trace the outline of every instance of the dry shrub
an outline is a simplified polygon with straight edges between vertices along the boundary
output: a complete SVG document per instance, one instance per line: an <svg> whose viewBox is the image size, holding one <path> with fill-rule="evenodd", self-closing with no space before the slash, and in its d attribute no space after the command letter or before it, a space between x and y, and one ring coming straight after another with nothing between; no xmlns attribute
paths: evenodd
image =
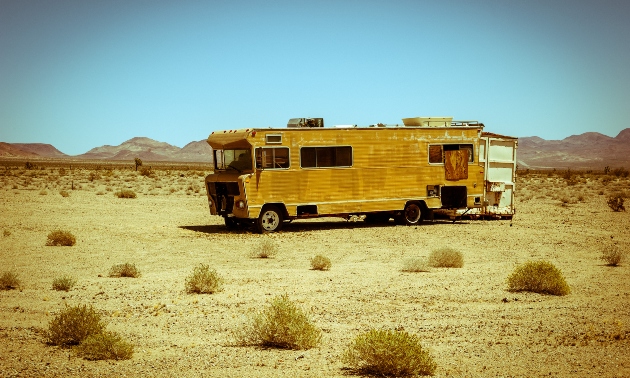
<svg viewBox="0 0 630 378"><path fill-rule="evenodd" d="M428 262L426 258L410 258L404 261L402 272L428 272L430 269Z"/></svg>
<svg viewBox="0 0 630 378"><path fill-rule="evenodd" d="M322 255L317 255L310 260L311 266L313 270L328 270L330 269L332 264L331 263L330 259Z"/></svg>
<svg viewBox="0 0 630 378"><path fill-rule="evenodd" d="M186 280L185 286L186 292L190 294L192 293L203 294L205 293L210 294L221 291L223 280L213 268L211 271L208 265L201 264L200 266L194 268L193 272Z"/></svg>
<svg viewBox="0 0 630 378"><path fill-rule="evenodd" d="M43 189L38 193L41 195L46 195L49 193L44 189Z"/></svg>
<svg viewBox="0 0 630 378"><path fill-rule="evenodd" d="M105 360L110 359L117 360L130 359L133 355L134 349L133 345L123 340L121 336L114 332L104 331L106 332L91 335L86 338L75 350L77 354L87 360Z"/></svg>
<svg viewBox="0 0 630 378"><path fill-rule="evenodd" d="M119 264L113 265L110 269L109 273L109 277L127 277L136 278L140 276L140 273L134 264L125 263L123 264Z"/></svg>
<svg viewBox="0 0 630 378"><path fill-rule="evenodd" d="M274 258L278 252L278 248L276 243L269 239L265 239L259 243L253 250L250 255L253 258Z"/></svg>
<svg viewBox="0 0 630 378"><path fill-rule="evenodd" d="M463 267L464 263L463 257L462 253L452 248L448 247L444 247L432 251L428 258L428 262L429 266L434 267L446 267L459 268Z"/></svg>
<svg viewBox="0 0 630 378"><path fill-rule="evenodd" d="M627 253L616 245L612 243L612 245L605 247L602 251L601 259L605 261L607 266L616 266L621 264L625 259Z"/></svg>
<svg viewBox="0 0 630 378"><path fill-rule="evenodd" d="M83 305L79 305L74 307L68 307L57 315L49 324L49 329L47 332L48 343L54 345L65 346L78 345L89 336L102 333L105 327L105 323L101 319L101 315L91 306Z"/></svg>
<svg viewBox="0 0 630 378"><path fill-rule="evenodd" d="M70 193L65 190L62 190L58 193L63 197L69 197Z"/></svg>
<svg viewBox="0 0 630 378"><path fill-rule="evenodd" d="M270 304L267 308L253 316L252 322L236 331L232 333L238 345L257 345L265 347L271 347L296 350L305 349L309 349L316 346L321 340L321 331L316 326L312 324L306 313L293 302L291 302L286 294L272 299Z"/></svg>
<svg viewBox="0 0 630 378"><path fill-rule="evenodd" d="M154 170L150 167L143 167L141 168L140 169L140 175L151 178L155 178L156 176L156 174Z"/></svg>
<svg viewBox="0 0 630 378"><path fill-rule="evenodd" d="M52 287L54 290L61 291L68 291L76 284L76 280L71 277L67 276L62 276L64 277L60 277L53 280Z"/></svg>
<svg viewBox="0 0 630 378"><path fill-rule="evenodd" d="M428 352L422 348L419 337L404 331L378 330L373 329L356 337L342 356L342 361L350 366L359 373L381 376L433 375L437 366Z"/></svg>
<svg viewBox="0 0 630 378"><path fill-rule="evenodd" d="M508 291L515 292L526 291L544 294L557 295L563 296L570 293L570 288L566 282L560 270L555 267L552 263L545 261L530 261L517 267L507 280L508 284Z"/></svg>
<svg viewBox="0 0 630 378"><path fill-rule="evenodd" d="M6 237L10 236L11 235L11 231L6 229L4 229L3 232L3 236Z"/></svg>
<svg viewBox="0 0 630 378"><path fill-rule="evenodd" d="M0 290L6 290L19 289L21 286L21 282L18 277L18 274L14 272L4 272L0 278Z"/></svg>
<svg viewBox="0 0 630 378"><path fill-rule="evenodd" d="M51 231L47 237L46 246L73 246L76 242L76 238L70 232L61 230Z"/></svg>
<svg viewBox="0 0 630 378"><path fill-rule="evenodd" d="M114 194L119 198L128 198L133 199L137 197L136 193L132 190L128 189L122 189Z"/></svg>
<svg viewBox="0 0 630 378"><path fill-rule="evenodd" d="M617 192L612 194L608 196L607 201L608 206L615 212L624 211L625 211L624 202L624 194L620 192Z"/></svg>

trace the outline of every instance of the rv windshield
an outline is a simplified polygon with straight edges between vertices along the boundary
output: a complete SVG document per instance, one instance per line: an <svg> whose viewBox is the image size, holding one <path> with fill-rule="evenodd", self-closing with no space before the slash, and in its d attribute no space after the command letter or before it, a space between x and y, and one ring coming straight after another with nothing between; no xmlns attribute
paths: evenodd
<svg viewBox="0 0 630 378"><path fill-rule="evenodd" d="M252 164L251 151L248 149L228 149L224 150L215 150L214 153L215 168L219 170L235 170L239 172L247 170L252 170Z"/></svg>

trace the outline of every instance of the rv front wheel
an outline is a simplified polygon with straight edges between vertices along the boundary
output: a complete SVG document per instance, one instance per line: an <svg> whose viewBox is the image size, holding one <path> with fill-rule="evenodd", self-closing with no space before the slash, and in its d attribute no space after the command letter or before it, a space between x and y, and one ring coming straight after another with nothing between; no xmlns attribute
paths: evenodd
<svg viewBox="0 0 630 378"><path fill-rule="evenodd" d="M262 233L266 233L280 231L282 226L283 220L282 214L278 208L274 206L269 206L264 208L259 217L256 224L258 232Z"/></svg>
<svg viewBox="0 0 630 378"><path fill-rule="evenodd" d="M403 216L404 224L409 225L415 225L419 224L422 218L422 214L420 206L416 203L408 203L405 207Z"/></svg>

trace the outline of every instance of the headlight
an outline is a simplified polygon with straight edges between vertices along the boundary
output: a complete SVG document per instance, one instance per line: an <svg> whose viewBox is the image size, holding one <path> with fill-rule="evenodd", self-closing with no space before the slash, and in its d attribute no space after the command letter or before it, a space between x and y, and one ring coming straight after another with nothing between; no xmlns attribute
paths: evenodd
<svg viewBox="0 0 630 378"><path fill-rule="evenodd" d="M243 209L245 208L245 202L243 200L239 200L237 203L237 207L242 210Z"/></svg>

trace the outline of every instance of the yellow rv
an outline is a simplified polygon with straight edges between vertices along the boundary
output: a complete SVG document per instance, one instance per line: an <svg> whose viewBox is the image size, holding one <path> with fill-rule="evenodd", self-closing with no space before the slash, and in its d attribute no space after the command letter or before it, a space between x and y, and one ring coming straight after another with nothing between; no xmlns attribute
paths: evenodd
<svg viewBox="0 0 630 378"><path fill-rule="evenodd" d="M452 211L482 207L484 198L484 167L479 160L480 142L484 124L474 121L454 121L446 117L418 117L403 119L403 125L373 125L362 127L351 125L324 127L322 118L305 118L291 119L286 128L254 128L213 132L207 140L214 153L214 172L206 177L205 181L211 214L223 217L227 227L251 226L260 233L279 231L285 221L327 216L364 218L366 222L387 222L392 218L400 224L414 225L431 216L433 209Z"/></svg>

